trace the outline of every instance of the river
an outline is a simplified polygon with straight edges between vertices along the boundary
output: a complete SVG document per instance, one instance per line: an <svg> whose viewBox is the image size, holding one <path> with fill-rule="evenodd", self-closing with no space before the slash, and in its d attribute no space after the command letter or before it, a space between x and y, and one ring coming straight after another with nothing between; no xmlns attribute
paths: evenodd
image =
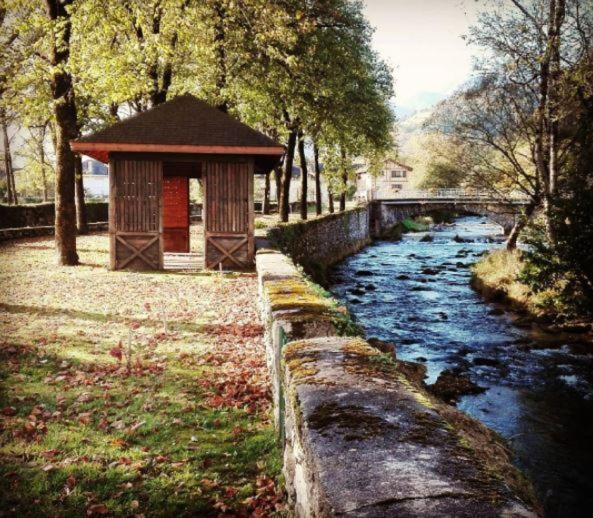
<svg viewBox="0 0 593 518"><path fill-rule="evenodd" d="M501 246L501 228L480 217L467 216L457 219L453 225L431 229L432 242L420 241L426 233L405 234L400 242L378 241L336 266L332 272L330 289L337 298L346 304L356 321L365 329L366 335L396 344L398 358L425 363L427 368L426 384L433 384L442 370L456 368L467 372L472 381L485 389L481 394L464 396L456 403L459 408L504 436L514 451L516 465L526 473L533 482L549 517L591 516L593 508L593 344L583 335L552 334L527 324L518 315L505 311L502 306L485 302L470 286L471 266L485 251Z"/></svg>

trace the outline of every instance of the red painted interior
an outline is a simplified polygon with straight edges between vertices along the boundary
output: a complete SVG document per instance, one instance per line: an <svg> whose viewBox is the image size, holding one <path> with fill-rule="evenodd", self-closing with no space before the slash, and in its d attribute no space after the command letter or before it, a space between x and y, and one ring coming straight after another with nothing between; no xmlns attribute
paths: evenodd
<svg viewBox="0 0 593 518"><path fill-rule="evenodd" d="M177 252L188 253L190 250L189 229L190 220L189 215L189 178L182 176L163 176L163 230L164 252Z"/></svg>

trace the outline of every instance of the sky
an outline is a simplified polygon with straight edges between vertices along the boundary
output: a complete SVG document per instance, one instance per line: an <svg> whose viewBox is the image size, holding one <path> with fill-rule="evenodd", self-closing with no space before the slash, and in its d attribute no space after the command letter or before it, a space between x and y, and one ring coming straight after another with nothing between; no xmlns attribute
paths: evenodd
<svg viewBox="0 0 593 518"><path fill-rule="evenodd" d="M470 26L476 21L478 8L476 0L364 0L367 19L375 29L373 41L374 48L394 70L396 96L395 103L397 112L404 116L417 109L422 109L434 104L445 97L471 75L472 67L472 55L476 54L476 49L468 46L461 36L467 33Z"/></svg>

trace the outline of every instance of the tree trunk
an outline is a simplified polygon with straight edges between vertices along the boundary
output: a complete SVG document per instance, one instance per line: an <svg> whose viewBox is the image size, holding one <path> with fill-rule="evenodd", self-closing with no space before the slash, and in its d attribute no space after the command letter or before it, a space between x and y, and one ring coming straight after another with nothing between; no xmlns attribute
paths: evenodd
<svg viewBox="0 0 593 518"><path fill-rule="evenodd" d="M79 154L75 158L75 186L76 208L76 222L78 234L81 235L88 233L88 226L83 179L82 160Z"/></svg>
<svg viewBox="0 0 593 518"><path fill-rule="evenodd" d="M51 46L50 61L53 68L53 74L51 78L51 86L56 126L56 163L55 186L55 239L58 265L78 265L78 255L76 251L76 219L75 196L75 158L70 146L70 140L77 137L77 117L72 77L66 70L69 59L71 28L71 22L69 12L72 0L65 0L58 2L51 0L46 0L48 18L56 25L56 32Z"/></svg>
<svg viewBox="0 0 593 518"><path fill-rule="evenodd" d="M328 207L329 213L334 213L335 209L334 208L334 203L333 194L330 186L328 185L327 191L328 193Z"/></svg>
<svg viewBox="0 0 593 518"><path fill-rule="evenodd" d="M119 104L115 103L111 103L109 106L109 112L110 116L114 119L115 123L120 121L119 112Z"/></svg>
<svg viewBox="0 0 593 518"><path fill-rule="evenodd" d="M535 211L536 205L533 201L526 208L524 214L520 216L515 224L508 237L506 243L506 249L509 251L515 250L517 245L518 239L520 234L532 217Z"/></svg>
<svg viewBox="0 0 593 518"><path fill-rule="evenodd" d="M319 151L317 146L314 142L313 151L314 149L315 184L315 191L316 213L318 216L322 214L322 203L321 180L321 170L319 162Z"/></svg>
<svg viewBox="0 0 593 518"><path fill-rule="evenodd" d="M344 212L346 208L346 200L348 184L348 173L346 167L346 154L343 148L341 148L341 160L342 176L341 174L342 186L339 202L339 208L340 212Z"/></svg>
<svg viewBox="0 0 593 518"><path fill-rule="evenodd" d="M284 164L282 179L282 184L281 195L279 203L279 208L280 218L282 222L288 222L290 211L289 201L290 193L290 184L292 176L292 170L294 159L294 155L296 144L298 129L295 128L290 130Z"/></svg>
<svg viewBox="0 0 593 518"><path fill-rule="evenodd" d="M4 167L6 175L7 189L7 200L8 204L18 204L18 199L15 186L13 165L10 145L10 141L8 133L8 125L6 119L6 115L4 109L0 113L0 124L2 129L4 156Z"/></svg>
<svg viewBox="0 0 593 518"><path fill-rule="evenodd" d="M270 191L271 187L270 182L270 176L271 172L266 172L265 176L264 197L262 207L262 212L265 216L270 214Z"/></svg>
<svg viewBox="0 0 593 518"><path fill-rule="evenodd" d="M565 0L550 0L550 25L548 33L549 73L546 112L548 135L547 191L544 200L544 209L549 243L556 244L557 238L553 218L554 206L557 195L557 177L558 137L559 99L558 90L561 71L560 54L560 33L565 15Z"/></svg>
<svg viewBox="0 0 593 518"><path fill-rule="evenodd" d="M301 219L306 220L308 216L308 170L305 153L305 142L302 130L299 134L298 147L301 171L301 189L300 212Z"/></svg>
<svg viewBox="0 0 593 518"><path fill-rule="evenodd" d="M282 170L280 166L277 166L274 170L275 185L276 195L276 201L277 209L279 212L281 194L282 188Z"/></svg>
<svg viewBox="0 0 593 518"><path fill-rule="evenodd" d="M42 129L40 137L39 146L39 151L41 170L43 189L43 198L44 202L48 202L48 191L47 178L46 167L45 144L45 138L47 126L46 124Z"/></svg>

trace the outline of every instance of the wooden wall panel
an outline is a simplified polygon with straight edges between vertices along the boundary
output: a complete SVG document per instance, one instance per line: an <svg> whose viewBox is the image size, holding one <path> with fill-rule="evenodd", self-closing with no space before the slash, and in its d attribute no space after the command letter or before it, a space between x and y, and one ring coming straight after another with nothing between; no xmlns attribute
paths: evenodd
<svg viewBox="0 0 593 518"><path fill-rule="evenodd" d="M249 161L237 162L209 161L205 165L205 174L206 178L204 203L206 268L241 269L247 269L252 268L254 259L253 206L253 163Z"/></svg>
<svg viewBox="0 0 593 518"><path fill-rule="evenodd" d="M162 163L158 161L126 159L112 159L110 163L110 221L109 226L110 234L111 254L110 263L112 269L150 270L163 269L161 216L162 207Z"/></svg>

